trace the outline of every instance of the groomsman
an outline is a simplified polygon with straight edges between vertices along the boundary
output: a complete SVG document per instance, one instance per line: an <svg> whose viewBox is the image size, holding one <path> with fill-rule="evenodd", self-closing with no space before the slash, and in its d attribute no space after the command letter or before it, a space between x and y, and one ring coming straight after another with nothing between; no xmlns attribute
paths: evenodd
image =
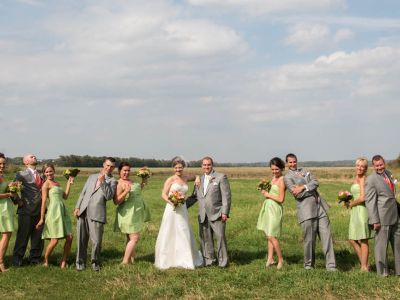
<svg viewBox="0 0 400 300"><path fill-rule="evenodd" d="M375 260L377 273L382 276L388 276L389 272L388 268L387 251L388 245L390 240L395 260L395 274L400 276L400 225L398 207L395 196L395 189L392 175L385 167L385 159L380 155L375 155L372 159L372 163L375 171L367 177L365 188L365 202L368 210L369 222L373 227L376 232L375 237Z"/></svg>
<svg viewBox="0 0 400 300"><path fill-rule="evenodd" d="M320 196L317 190L319 183L312 173L305 169L297 167L297 156L291 153L286 155L286 162L289 169L287 173L284 177L285 184L288 190L294 197L297 203L297 213L298 221L301 225L303 232L304 254L304 267L307 271L315 267L315 252L317 235L321 241L326 263L326 269L329 271L336 271L336 264L329 218L327 214L329 207L328 203Z"/></svg>
<svg viewBox="0 0 400 300"><path fill-rule="evenodd" d="M204 157L202 160L202 167L204 174L200 180L200 184L196 188L197 197L199 204L199 228L205 267L209 266L217 262L220 267L228 267L228 255L227 244L225 234L226 221L228 220L231 203L231 195L230 186L226 175L221 173L215 172L213 168L213 159L210 157ZM217 244L217 259L215 258L214 247L214 237L216 238Z"/></svg>
<svg viewBox="0 0 400 300"><path fill-rule="evenodd" d="M29 263L34 264L40 263L42 253L44 244L41 237L42 233L42 228L36 230L36 224L40 221L41 198L41 188L43 181L41 177L36 169L37 165L37 159L35 155L31 154L28 154L23 157L23 162L26 167L25 171L20 171L16 174L15 181L22 181L21 199L20 200L22 205L19 205L17 212L18 216L18 229L13 254L13 266L21 266L23 261L29 239L31 245L29 258L28 259Z"/></svg>
<svg viewBox="0 0 400 300"><path fill-rule="evenodd" d="M115 158L109 157L104 160L100 173L91 175L87 180L78 200L75 207L74 214L78 219L77 226L77 246L76 269L81 272L85 267L87 256L87 249L89 237L91 239L92 245L91 263L94 271L100 271L100 255L104 226L106 222L106 201L113 199L116 190L117 182L113 177L112 173L115 167Z"/></svg>

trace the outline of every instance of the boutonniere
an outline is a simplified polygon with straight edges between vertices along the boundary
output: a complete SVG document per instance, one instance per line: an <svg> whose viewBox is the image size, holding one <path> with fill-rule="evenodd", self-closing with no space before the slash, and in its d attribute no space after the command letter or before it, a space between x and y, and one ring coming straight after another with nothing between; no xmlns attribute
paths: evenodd
<svg viewBox="0 0 400 300"><path fill-rule="evenodd" d="M392 176L394 175L390 175L390 179L393 183L394 184L396 185L398 182L399 181Z"/></svg>
<svg viewBox="0 0 400 300"><path fill-rule="evenodd" d="M207 177L210 183L211 182L214 180L215 180L216 177L211 175L207 175Z"/></svg>

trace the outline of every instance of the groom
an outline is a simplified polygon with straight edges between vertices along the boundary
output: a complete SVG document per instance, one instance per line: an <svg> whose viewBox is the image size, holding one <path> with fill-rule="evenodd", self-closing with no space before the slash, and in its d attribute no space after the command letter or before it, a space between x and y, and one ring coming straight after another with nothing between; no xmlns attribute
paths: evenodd
<svg viewBox="0 0 400 300"><path fill-rule="evenodd" d="M197 197L199 204L199 228L205 267L217 262L216 261L214 250L214 235L217 242L217 255L219 267L227 267L228 263L228 259L227 244L225 236L225 232L226 222L228 218L231 204L231 195L230 186L226 175L213 171L213 159L210 157L204 157L202 160L202 167L204 174L200 180L200 184L196 188Z"/></svg>

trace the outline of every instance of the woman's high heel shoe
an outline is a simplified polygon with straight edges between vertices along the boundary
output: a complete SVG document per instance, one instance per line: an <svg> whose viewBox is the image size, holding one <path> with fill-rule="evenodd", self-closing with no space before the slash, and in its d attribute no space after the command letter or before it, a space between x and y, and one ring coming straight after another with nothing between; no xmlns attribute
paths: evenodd
<svg viewBox="0 0 400 300"><path fill-rule="evenodd" d="M278 261L277 268L278 269L282 269L283 267L283 261L279 262Z"/></svg>
<svg viewBox="0 0 400 300"><path fill-rule="evenodd" d="M0 263L0 272L5 272L9 270L7 268L6 270L4 263Z"/></svg>
<svg viewBox="0 0 400 300"><path fill-rule="evenodd" d="M265 266L268 268L269 267L275 264L275 261L271 260L273 261L267 261Z"/></svg>

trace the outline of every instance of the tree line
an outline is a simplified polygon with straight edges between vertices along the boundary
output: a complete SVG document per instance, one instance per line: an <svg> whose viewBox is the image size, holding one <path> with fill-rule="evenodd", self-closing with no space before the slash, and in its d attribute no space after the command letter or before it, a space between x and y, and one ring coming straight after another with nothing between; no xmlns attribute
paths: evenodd
<svg viewBox="0 0 400 300"><path fill-rule="evenodd" d="M62 155L55 159L44 159L39 162L42 164L47 163L51 163L61 167L101 167L106 156L72 155ZM150 168L165 167L171 167L171 160L137 158L133 157L123 158L119 157L115 157L117 166L122 161L128 162L131 166L136 168L146 166ZM339 161L319 161L300 162L301 166L310 167L333 167L354 166L354 160L341 160ZM268 165L268 162L239 163L221 163L215 162L215 166L226 167L262 167ZM13 158L8 158L8 163L16 166L23 165L23 157L15 157ZM388 162L389 167L395 168L400 166L400 153L397 158ZM201 160L193 161L186 162L188 167L201 167Z"/></svg>

